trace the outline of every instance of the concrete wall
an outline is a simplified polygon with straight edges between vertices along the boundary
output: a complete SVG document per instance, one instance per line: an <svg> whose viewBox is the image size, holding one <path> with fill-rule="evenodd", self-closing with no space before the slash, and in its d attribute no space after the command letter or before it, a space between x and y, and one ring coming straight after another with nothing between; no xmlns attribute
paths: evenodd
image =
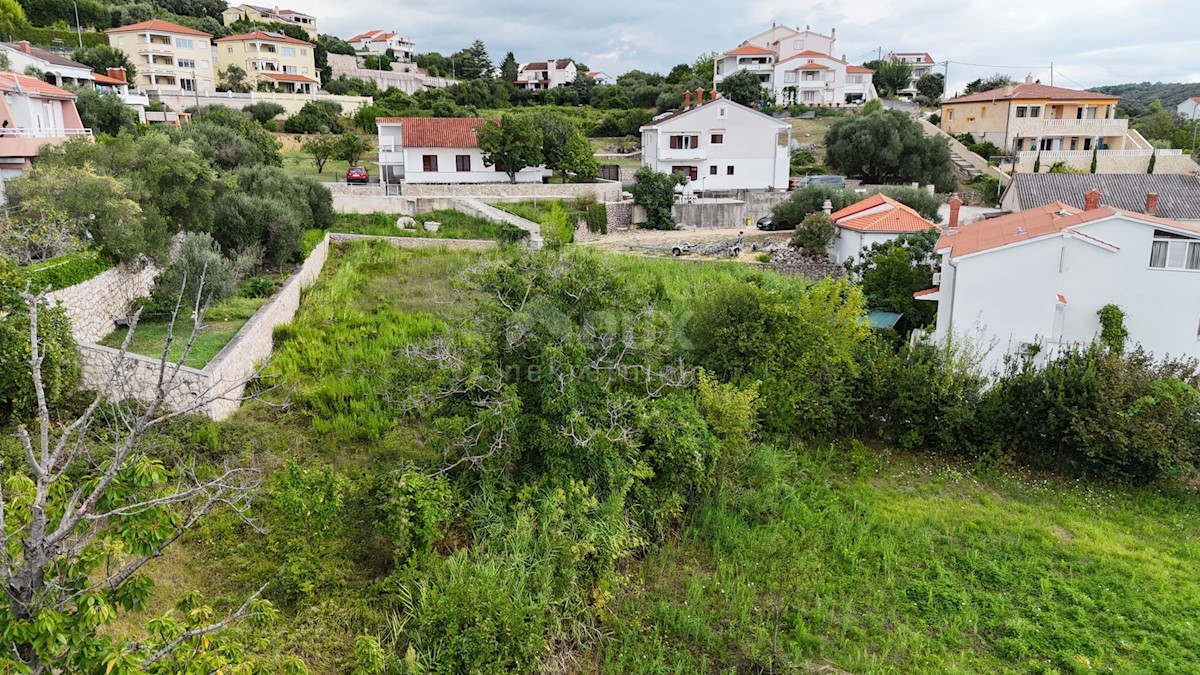
<svg viewBox="0 0 1200 675"><path fill-rule="evenodd" d="M788 198L789 194L784 192L742 191L737 193L737 199L722 199L702 200L692 203L676 203L672 208L672 213L676 223L682 226L700 228L734 228L753 229L758 219L769 214L774 207Z"/></svg>
<svg viewBox="0 0 1200 675"><path fill-rule="evenodd" d="M988 164L988 159L971 152L963 143L922 118L918 121L927 135L946 139L953 153L968 163L976 169L999 180L1002 185L1007 185L1011 179L1009 175L997 168Z"/></svg>
<svg viewBox="0 0 1200 675"><path fill-rule="evenodd" d="M403 63L393 64L393 70L384 71L359 68L357 56L334 54L330 53L327 58L334 78L342 75L353 78L373 81L382 89L394 87L410 95L426 88L444 88L457 83L454 79L431 77L420 72L414 64ZM411 69L408 73L394 68Z"/></svg>
<svg viewBox="0 0 1200 675"><path fill-rule="evenodd" d="M404 197L462 197L488 199L517 198L574 198L587 195L593 196L597 201L616 201L620 200L621 186L618 182L606 182L554 184L531 183L527 184L493 183L478 185L448 184L413 184L407 183L400 185L400 195Z"/></svg>
<svg viewBox="0 0 1200 675"><path fill-rule="evenodd" d="M208 91L196 93L173 90L147 88L146 92L151 100L163 102L173 110L180 110L197 105L220 105L240 110L248 104L265 101L277 103L285 107L285 115L297 114L305 103L312 101L332 101L340 104L345 114L352 113L362 107L374 103L371 97L344 96L319 93L311 95L262 92L241 93Z"/></svg>
<svg viewBox="0 0 1200 675"><path fill-rule="evenodd" d="M130 305L135 299L149 295L153 283L158 274L158 269L152 266L136 269L122 266L108 270L85 282L48 294L47 299L50 304L63 306L72 326L73 333L77 343L89 343L97 341L112 331L116 320L128 316Z"/></svg>
<svg viewBox="0 0 1200 675"><path fill-rule="evenodd" d="M1151 155L1150 151L1140 150L1102 150L1097 153L1097 173L1147 173ZM1200 172L1200 168L1191 156L1183 154L1178 150L1160 150L1155 153L1155 174L1182 174L1193 175ZM1048 172L1051 166L1060 161L1066 162L1071 168L1082 171L1090 171L1093 151L1067 151L1057 152L1045 151L1041 153L1040 169L1042 173ZM1023 152L1018 155L1017 171L1024 173L1033 173L1034 164L1038 162L1038 152Z"/></svg>

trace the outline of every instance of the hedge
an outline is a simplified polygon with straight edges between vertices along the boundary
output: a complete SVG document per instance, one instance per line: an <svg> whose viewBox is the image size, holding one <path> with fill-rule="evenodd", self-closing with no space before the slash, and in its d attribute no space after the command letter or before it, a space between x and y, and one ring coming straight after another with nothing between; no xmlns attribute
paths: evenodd
<svg viewBox="0 0 1200 675"><path fill-rule="evenodd" d="M592 233L607 234L607 209L605 204L601 203L597 203L587 207L584 215L588 231Z"/></svg>
<svg viewBox="0 0 1200 675"><path fill-rule="evenodd" d="M79 35L75 30L55 28L42 28L30 26L17 27L13 33L13 41L26 40L37 46L48 47L64 46L68 48L76 48L79 43ZM108 46L109 40L105 33L93 31L86 31L81 34L84 47ZM54 39L60 39L61 43L55 44Z"/></svg>
<svg viewBox="0 0 1200 675"><path fill-rule="evenodd" d="M95 251L89 250L55 258L23 268L23 273L30 285L31 290L39 291L49 286L51 291L57 291L89 280L113 267Z"/></svg>

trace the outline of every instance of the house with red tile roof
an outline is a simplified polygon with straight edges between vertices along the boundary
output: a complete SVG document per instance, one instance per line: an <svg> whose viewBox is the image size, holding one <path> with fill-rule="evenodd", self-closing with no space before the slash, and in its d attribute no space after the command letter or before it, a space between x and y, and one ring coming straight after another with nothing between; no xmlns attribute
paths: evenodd
<svg viewBox="0 0 1200 675"><path fill-rule="evenodd" d="M1103 205L1103 194L1094 189L1087 191L1082 209L1058 202L968 224L958 223L961 200L952 197L950 219L936 247L941 267L934 280L935 287L916 294L919 299L939 303L934 341L966 336L976 344L989 368L1000 368L1006 357L1030 354L1050 355L1094 341L1101 329L1097 311L1112 303L1124 310L1131 340L1159 356L1200 357L1200 225L1164 219L1157 215L1157 195L1150 195L1140 213Z"/></svg>
<svg viewBox="0 0 1200 675"><path fill-rule="evenodd" d="M578 71L576 64L570 59L559 59L539 62L530 62L519 65L517 79L514 84L519 88L523 88L529 91L541 91L571 84L575 81Z"/></svg>
<svg viewBox="0 0 1200 675"><path fill-rule="evenodd" d="M777 102L788 105L798 103L810 105L835 106L860 103L877 97L872 82L873 71L859 66L852 66L843 58L835 58L836 29L828 35L815 32L806 26L804 30L774 24L771 29L752 37L716 58L714 70L714 85L737 73L748 72L755 74Z"/></svg>
<svg viewBox="0 0 1200 675"><path fill-rule="evenodd" d="M935 62L932 56L927 53L899 52L893 52L888 54L888 58L908 65L912 70L909 85L897 93L902 98L911 99L917 96L916 82L923 77L933 72Z"/></svg>
<svg viewBox="0 0 1200 675"><path fill-rule="evenodd" d="M130 83L138 88L149 91L184 92L215 91L216 70L213 60L211 34L161 20L155 19L106 30L110 46L125 53L137 69L138 81Z"/></svg>
<svg viewBox="0 0 1200 675"><path fill-rule="evenodd" d="M501 166L485 164L483 153L478 146L477 132L488 120L481 118L377 118L379 144L378 159L381 181L386 184L405 183L470 184L509 182L509 178ZM541 183L543 172L542 167L529 167L515 174L518 183Z"/></svg>
<svg viewBox="0 0 1200 675"><path fill-rule="evenodd" d="M234 64L246 71L253 86L264 80L272 83L278 91L289 93L312 94L320 89L319 74L315 65L315 48L313 44L280 33L258 30L249 33L228 36L215 41L218 69L225 70Z"/></svg>
<svg viewBox="0 0 1200 675"><path fill-rule="evenodd" d="M829 256L832 261L839 264L857 261L863 251L875 244L882 244L901 235L936 229L936 225L920 216L915 210L883 194L876 194L831 214L831 219L838 230L829 248Z"/></svg>
<svg viewBox="0 0 1200 675"><path fill-rule="evenodd" d="M394 31L386 31L377 29L358 34L346 41L356 50L362 54L381 55L390 50L398 61L407 63L411 61L415 46L413 42Z"/></svg>
<svg viewBox="0 0 1200 675"><path fill-rule="evenodd" d="M281 9L277 6L273 7L266 7L243 4L229 6L222 14L223 25L230 26L239 21L247 21L251 23L279 23L295 25L304 29L311 39L316 39L318 32L316 18L310 15L288 9Z"/></svg>
<svg viewBox="0 0 1200 675"><path fill-rule="evenodd" d="M75 105L75 94L30 76L0 71L0 135L0 174L5 178L19 175L28 169L42 147L60 143L79 136L92 137L92 131L84 127Z"/></svg>
<svg viewBox="0 0 1200 675"><path fill-rule="evenodd" d="M1189 120L1200 120L1200 96L1191 97L1180 103L1177 107L1177 111L1180 116Z"/></svg>

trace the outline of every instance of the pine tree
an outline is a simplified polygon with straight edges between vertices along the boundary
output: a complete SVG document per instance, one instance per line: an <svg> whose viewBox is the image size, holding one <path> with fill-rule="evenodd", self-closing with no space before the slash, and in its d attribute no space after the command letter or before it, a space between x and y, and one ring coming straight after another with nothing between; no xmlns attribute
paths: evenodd
<svg viewBox="0 0 1200 675"><path fill-rule="evenodd" d="M470 46L463 50L454 54L452 58L456 79L465 80L488 78L493 75L493 67L485 45L481 40L477 39Z"/></svg>
<svg viewBox="0 0 1200 675"><path fill-rule="evenodd" d="M506 82L515 83L518 78L518 64L515 59L514 53L510 51L506 55L503 61L500 69L501 73L501 79Z"/></svg>

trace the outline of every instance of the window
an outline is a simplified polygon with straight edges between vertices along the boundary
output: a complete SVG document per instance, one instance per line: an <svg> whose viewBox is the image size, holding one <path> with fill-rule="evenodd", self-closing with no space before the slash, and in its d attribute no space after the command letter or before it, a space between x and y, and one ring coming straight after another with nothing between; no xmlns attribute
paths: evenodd
<svg viewBox="0 0 1200 675"><path fill-rule="evenodd" d="M297 74L299 69L295 66L289 65L284 65L283 68L283 72L290 74Z"/></svg>
<svg viewBox="0 0 1200 675"><path fill-rule="evenodd" d="M710 143L716 145L723 144L723 134L712 134L710 138Z"/></svg>
<svg viewBox="0 0 1200 675"><path fill-rule="evenodd" d="M1034 118L1040 118L1041 106L1030 106L1029 111L1029 117Z"/></svg>
<svg viewBox="0 0 1200 675"><path fill-rule="evenodd" d="M310 71L309 67L305 66L301 68L301 73L308 75Z"/></svg>
<svg viewBox="0 0 1200 675"><path fill-rule="evenodd" d="M986 114L987 110L986 106L981 106L980 109L980 117L986 117Z"/></svg>
<svg viewBox="0 0 1200 675"><path fill-rule="evenodd" d="M681 174L693 181L697 180L698 176L698 171L696 166L672 166L671 173L676 173Z"/></svg>
<svg viewBox="0 0 1200 675"><path fill-rule="evenodd" d="M179 48L188 49L194 49L194 41L191 39L175 38L175 46Z"/></svg>
<svg viewBox="0 0 1200 675"><path fill-rule="evenodd" d="M848 83L855 84L861 84L863 81L863 77L860 75L852 75L848 77Z"/></svg>
<svg viewBox="0 0 1200 675"><path fill-rule="evenodd" d="M1191 240L1172 233L1161 231L1155 231L1151 252L1150 267L1162 269L1177 269L1200 270L1200 241Z"/></svg>
<svg viewBox="0 0 1200 675"><path fill-rule="evenodd" d="M423 155L422 160L423 171L428 172L438 172L438 157L435 155Z"/></svg>
<svg viewBox="0 0 1200 675"><path fill-rule="evenodd" d="M123 36L119 37L118 38L118 45L121 46L125 45L125 39Z"/></svg>
<svg viewBox="0 0 1200 675"><path fill-rule="evenodd" d="M296 57L296 48L292 47L282 47L281 52L282 56L292 57Z"/></svg>
<svg viewBox="0 0 1200 675"><path fill-rule="evenodd" d="M699 136L691 135L674 135L669 138L669 145L670 149L694 149L699 147Z"/></svg>
<svg viewBox="0 0 1200 675"><path fill-rule="evenodd" d="M471 172L471 159L470 155L456 155L456 172Z"/></svg>
<svg viewBox="0 0 1200 675"><path fill-rule="evenodd" d="M794 49L799 50L803 50L804 48L804 41L802 40L795 40L794 43Z"/></svg>
<svg viewBox="0 0 1200 675"><path fill-rule="evenodd" d="M718 167L714 165L709 167L709 174L712 175L717 175L718 173Z"/></svg>
<svg viewBox="0 0 1200 675"><path fill-rule="evenodd" d="M954 117L954 111L955 110L951 109L947 111L947 120L949 121L953 121Z"/></svg>
<svg viewBox="0 0 1200 675"><path fill-rule="evenodd" d="M728 114L728 110L727 106L718 106L718 119L726 119Z"/></svg>
<svg viewBox="0 0 1200 675"><path fill-rule="evenodd" d="M785 73L785 83L794 83L797 81L796 74L793 70Z"/></svg>
<svg viewBox="0 0 1200 675"><path fill-rule="evenodd" d="M193 80L189 79L180 79L179 83L182 90L192 92L190 91L195 91L195 84Z"/></svg>
<svg viewBox="0 0 1200 675"><path fill-rule="evenodd" d="M301 56L307 56L309 51L305 48L301 48L300 51Z"/></svg>
<svg viewBox="0 0 1200 675"><path fill-rule="evenodd" d="M232 53L234 52L234 48L232 46L228 46L230 47L227 47L227 53L233 54Z"/></svg>
<svg viewBox="0 0 1200 675"><path fill-rule="evenodd" d="M731 165L726 167L728 168L727 169L726 174L730 176L734 175L735 173L735 167Z"/></svg>
<svg viewBox="0 0 1200 675"><path fill-rule="evenodd" d="M183 68L190 69L195 68L196 65L194 60L190 59L178 59L178 67Z"/></svg>
<svg viewBox="0 0 1200 675"><path fill-rule="evenodd" d="M1016 118L1023 118L1027 117L1028 110L1027 106L1016 106Z"/></svg>

